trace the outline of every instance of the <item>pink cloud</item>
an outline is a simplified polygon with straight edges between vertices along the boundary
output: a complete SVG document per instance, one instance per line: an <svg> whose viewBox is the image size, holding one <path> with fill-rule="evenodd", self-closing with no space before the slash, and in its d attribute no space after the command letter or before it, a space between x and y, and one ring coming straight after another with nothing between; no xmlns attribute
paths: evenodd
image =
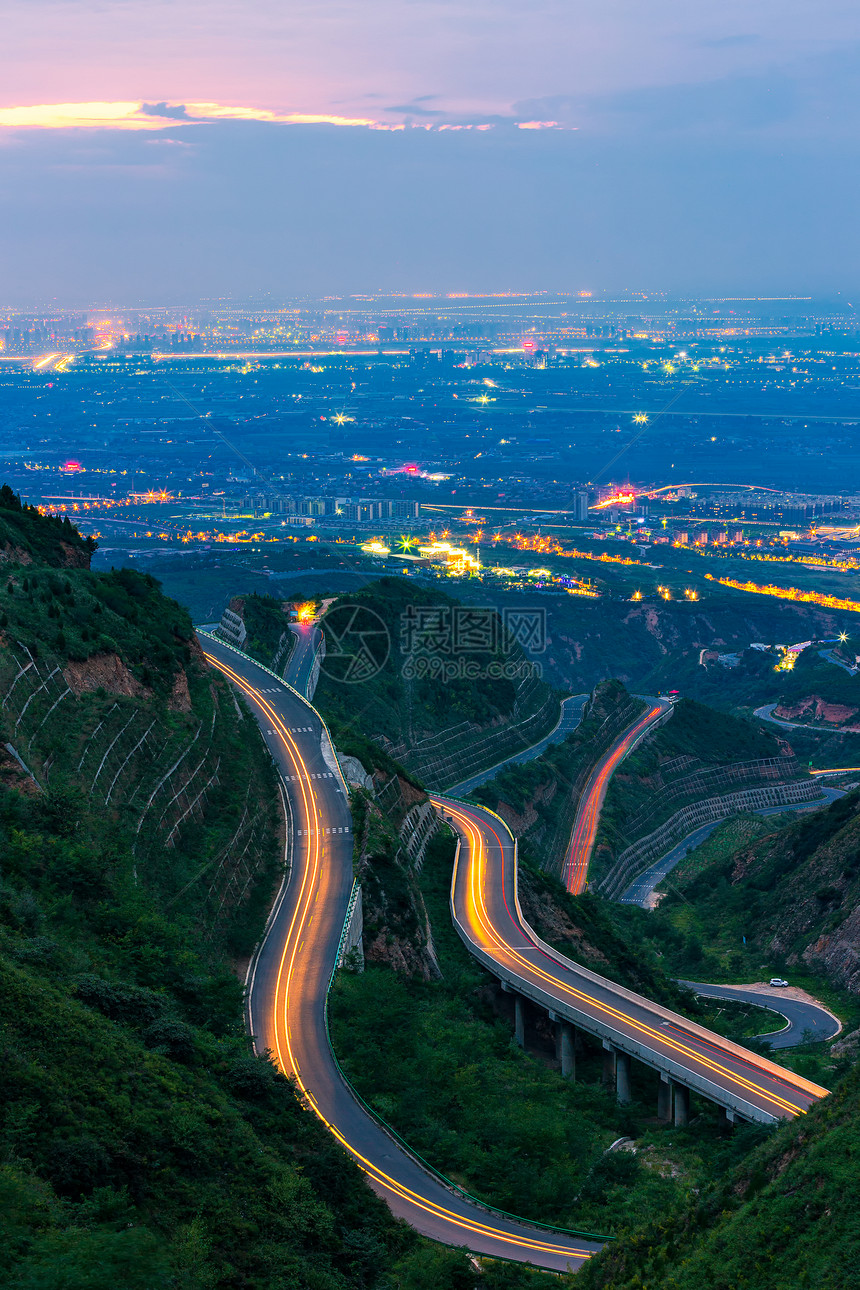
<svg viewBox="0 0 860 1290"><path fill-rule="evenodd" d="M697 5L678 6L677 0L653 0L647 7L624 0L541 0L529 6L518 0L311 0L119 0L5 0L0 55L0 101L15 114L25 105L131 104L119 128L160 128L140 121L133 104L151 99L214 106L211 119L241 119L239 104L252 120L297 121L304 118L348 125L378 115L397 124L409 121L408 112L383 111L375 105L416 103L431 98L437 121L451 124L561 115L557 109L513 105L629 92L634 89L718 80L730 73L746 75L809 55L809 0L780 0L778 25L773 22L773 4L750 5L748 0L700 0ZM860 37L860 8L833 0L823 0L816 13L815 39L818 50L846 48ZM64 123L28 120L27 126ZM97 111L90 123L106 124Z"/></svg>
<svg viewBox="0 0 860 1290"><path fill-rule="evenodd" d="M317 113L280 113L264 108L222 104L215 102L189 102L173 109L166 103L158 106L164 110L154 111L141 102L106 101L94 102L39 104L0 108L0 127L20 129L103 128L141 130L175 129L178 124L199 124L217 121L256 121L291 124L330 124L342 126L378 126L374 118Z"/></svg>

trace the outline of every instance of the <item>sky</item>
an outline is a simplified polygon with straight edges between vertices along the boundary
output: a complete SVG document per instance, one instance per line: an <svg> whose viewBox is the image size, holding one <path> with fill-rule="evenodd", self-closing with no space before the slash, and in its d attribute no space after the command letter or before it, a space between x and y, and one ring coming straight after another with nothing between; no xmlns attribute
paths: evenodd
<svg viewBox="0 0 860 1290"><path fill-rule="evenodd" d="M0 304L179 303L201 298L392 291L635 290L681 293L850 294L859 284L856 229L860 191L860 7L852 0L343 0L6 0L0 56Z"/></svg>

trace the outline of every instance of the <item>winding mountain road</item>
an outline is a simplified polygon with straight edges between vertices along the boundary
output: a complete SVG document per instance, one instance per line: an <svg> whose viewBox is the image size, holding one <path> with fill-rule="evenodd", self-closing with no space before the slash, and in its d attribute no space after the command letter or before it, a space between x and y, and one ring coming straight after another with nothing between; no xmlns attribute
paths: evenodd
<svg viewBox="0 0 860 1290"><path fill-rule="evenodd" d="M764 983L744 985L724 985L684 981L678 982L701 997L750 1004L772 1012L785 1021L785 1025L755 1036L769 1044L772 1049L786 1049L807 1042L822 1042L833 1038L842 1031L839 1019L825 1007L803 992L790 987L786 988L772 987Z"/></svg>
<svg viewBox="0 0 860 1290"><path fill-rule="evenodd" d="M437 795L430 796L456 830L461 841L451 889L452 915L459 934L473 954L489 971L520 996L532 1000L558 1020L565 1020L608 1044L615 1051L634 1058L744 1118L770 1123L802 1113L827 1090L602 977L561 955L542 941L524 919L518 902L516 843L503 821L486 809ZM595 795L601 790L599 780L591 788Z"/></svg>
<svg viewBox="0 0 860 1290"><path fill-rule="evenodd" d="M476 1205L444 1184L397 1143L358 1102L341 1074L327 1037L326 996L336 963L353 885L351 819L346 789L321 718L296 689L244 655L212 637L202 637L207 659L241 691L253 712L281 776L290 822L290 871L273 910L248 980L248 1022L258 1051L271 1050L283 1072L294 1077L301 1096L335 1136L393 1212L427 1237L483 1255L524 1262L558 1271L577 1267L601 1246L566 1233L533 1227ZM290 675L304 684L312 671L313 629L300 636L290 662Z"/></svg>
<svg viewBox="0 0 860 1290"><path fill-rule="evenodd" d="M601 1246L597 1242L541 1227L480 1207L429 1170L375 1120L346 1083L328 1041L325 1001L338 958L353 887L351 818L346 787L323 722L304 695L313 673L316 632L299 627L286 681L224 643L202 633L207 659L246 697L280 774L288 818L290 869L275 904L248 978L248 1023L258 1051L271 1050L283 1072L293 1077L304 1101L326 1125L394 1213L427 1237L483 1255L514 1260L557 1271L576 1268ZM570 962L541 941L523 919L517 901L516 846L510 833L493 813L445 797L433 797L461 838L452 889L452 909L458 930L476 958L502 981L612 1045L621 1056L632 1055L748 1118L770 1122L800 1114L827 1091ZM653 705L620 739L591 775L582 805L594 830L608 779L620 760L665 708Z"/></svg>
<svg viewBox="0 0 860 1290"><path fill-rule="evenodd" d="M562 881L572 894L581 894L586 888L589 863L596 835L601 810L611 778L618 766L650 728L670 710L671 702L661 699L650 700L647 710L629 726L597 763L590 774L579 803L569 846L563 862Z"/></svg>
<svg viewBox="0 0 860 1290"><path fill-rule="evenodd" d="M580 694L566 698L562 702L559 720L555 728L539 742L530 746L447 790L450 795L467 796L475 789L493 778L509 766L526 763L541 755L550 745L563 742L572 731L580 724L589 694Z"/></svg>
<svg viewBox="0 0 860 1290"><path fill-rule="evenodd" d="M658 899L654 894L655 889L686 856L708 838L713 831L729 817L725 816L701 825L672 846L664 855L636 876L618 899L620 903L635 904L645 908L653 907ZM792 813L797 817L825 807L845 794L843 790L822 787L821 798L807 803L779 805L754 809L751 813L764 818Z"/></svg>

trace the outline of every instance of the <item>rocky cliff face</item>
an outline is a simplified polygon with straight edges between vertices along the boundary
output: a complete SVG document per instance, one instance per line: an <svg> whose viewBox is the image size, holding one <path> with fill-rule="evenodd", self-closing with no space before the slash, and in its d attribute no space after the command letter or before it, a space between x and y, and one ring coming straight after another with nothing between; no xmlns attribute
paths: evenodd
<svg viewBox="0 0 860 1290"><path fill-rule="evenodd" d="M356 843L355 872L362 889L364 927L363 948L365 962L386 964L402 975L430 981L441 976L428 916L416 876L437 826L436 815L425 794L400 776L371 776L366 773L365 787L354 786L351 797Z"/></svg>
<svg viewBox="0 0 860 1290"><path fill-rule="evenodd" d="M653 673L676 678L686 662L696 665L702 648L722 652L744 650L752 641L800 640L835 636L841 624L837 614L817 607L755 596L724 596L716 593L703 602L667 602L621 606L617 601L571 598L548 607L548 631L554 645L547 662L547 680L579 690L591 689L599 680L614 676L629 686L640 684Z"/></svg>
<svg viewBox="0 0 860 1290"><path fill-rule="evenodd" d="M822 970L836 984L856 993L860 993L860 907L855 907L838 927L831 932L823 933L805 949L802 955L803 960L811 966Z"/></svg>
<svg viewBox="0 0 860 1290"><path fill-rule="evenodd" d="M774 715L787 720L802 722L819 722L838 728L847 733L859 733L860 727L856 721L858 708L829 701L813 693L795 702L781 702L774 710Z"/></svg>
<svg viewBox="0 0 860 1290"><path fill-rule="evenodd" d="M854 791L824 811L766 837L759 844L736 853L731 873L732 885L744 884L757 896L766 893L757 922L756 939L792 964L801 962L826 974L836 985L860 994L860 792Z"/></svg>

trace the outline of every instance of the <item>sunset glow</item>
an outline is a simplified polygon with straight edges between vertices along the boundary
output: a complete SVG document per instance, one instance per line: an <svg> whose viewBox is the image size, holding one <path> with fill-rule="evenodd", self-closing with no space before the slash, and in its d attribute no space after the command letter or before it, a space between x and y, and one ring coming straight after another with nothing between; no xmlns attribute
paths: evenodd
<svg viewBox="0 0 860 1290"><path fill-rule="evenodd" d="M115 101L41 104L0 108L0 128L39 128L43 129L100 128L143 130L175 129L178 125L199 124L220 121L253 121L299 125L318 124L375 127L380 123L369 117L352 117L313 113L280 113L260 107L223 104L215 102L192 102L180 105L159 104L154 108L142 102Z"/></svg>

